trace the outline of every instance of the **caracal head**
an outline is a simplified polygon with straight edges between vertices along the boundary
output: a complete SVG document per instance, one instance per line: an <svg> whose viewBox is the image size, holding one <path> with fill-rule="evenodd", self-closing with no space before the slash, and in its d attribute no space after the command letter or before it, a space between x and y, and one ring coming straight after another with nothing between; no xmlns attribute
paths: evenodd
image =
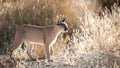
<svg viewBox="0 0 120 68"><path fill-rule="evenodd" d="M68 26L66 22L65 24L65 18L63 18L63 19L58 21L57 25L59 25L63 26L64 30L64 32L68 32Z"/></svg>

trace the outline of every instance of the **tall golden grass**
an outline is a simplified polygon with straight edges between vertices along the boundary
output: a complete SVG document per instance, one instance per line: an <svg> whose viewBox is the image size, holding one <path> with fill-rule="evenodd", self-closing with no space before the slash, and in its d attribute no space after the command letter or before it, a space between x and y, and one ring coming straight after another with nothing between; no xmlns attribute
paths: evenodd
<svg viewBox="0 0 120 68"><path fill-rule="evenodd" d="M7 0L5 1L1 0L0 3L0 20L1 18L0 23L0 29L1 33L0 35L1 39L0 40L2 49L0 49L2 53L3 52L6 50L1 50L6 48L4 47L9 47L9 46L12 42L13 41L16 27L23 24L42 25L51 25L56 24L57 20L60 18L65 17L67 21L68 25L69 23L69 28L71 28L71 29L77 26L77 20L75 16L76 16L79 11L76 9L77 7L75 4L77 0L75 1L64 1L66 0L61 1L53 0L55 1L43 0L17 0L19 1L13 0ZM75 24L72 24L73 23Z"/></svg>
<svg viewBox="0 0 120 68"><path fill-rule="evenodd" d="M107 68L111 67L115 68L114 65L115 63L117 67L118 68L120 67L119 64L120 64L119 59L120 61L120 25L119 21L120 16L119 11L120 13L120 8L118 6L114 5L112 9L112 15L110 11L106 9L102 18L96 15L89 10L85 3L82 3L81 6L83 9L85 13L85 16L83 17L80 16L79 19L80 20L82 24L81 26L81 30L79 29L73 29L73 31L72 35L69 39L70 42L67 44L67 48L64 53L66 58L70 64L77 64L78 67L79 65L83 68L88 67L99 68L103 67ZM101 58L102 57L104 57L100 60L97 60ZM95 58L96 59L95 64L94 62ZM93 63L96 65L92 65ZM104 59L107 58L109 59ZM103 56L107 56L105 57ZM100 55L101 54L103 55ZM115 62L112 62L113 61Z"/></svg>
<svg viewBox="0 0 120 68"><path fill-rule="evenodd" d="M82 62L80 62L81 60L80 58L83 56L82 58L86 59L86 57L87 57L87 61L94 59L99 59L100 57L99 56L100 54L103 54L103 55L100 56L104 56L104 53L107 56L108 59L105 60L105 58L102 59L103 61L106 61L102 64L102 61L99 60L95 61L94 68L100 68L100 64L105 68L109 68L109 64L107 65L108 62L110 62L111 63L111 66L110 67L114 67L117 66L119 68L119 58L120 58L120 23L119 22L120 21L119 18L120 18L120 9L119 6L114 5L111 9L111 11L108 10L108 9L105 9L105 11L104 12L101 12L102 16L100 17L96 13L99 13L102 10L102 7L100 3L97 3L97 0L95 2L92 2L93 1L71 0L71 1L68 1L68 0L6 0L6 1L2 0L0 1L0 46L1 46L0 51L1 53L4 53L5 52L6 47L9 47L11 44L14 38L15 30L17 26L23 25L22 24L32 24L32 25L53 25L53 24L56 24L57 20L62 17L65 17L68 24L69 25L70 31L68 33L70 36L67 36L67 38L60 38L57 40L57 43L55 45L58 45L54 47L55 49L55 54L58 53L57 51L59 51L60 54L57 56L55 55L55 57L57 57L57 59L54 59L56 61L61 59L61 57L65 59L65 61L68 61L70 64L76 65L84 68L86 65L84 65L86 63L89 66L87 63L89 63L89 62L84 62L82 61ZM17 58L22 57L25 58L27 56L23 55L23 52L21 51L22 49L19 49L16 51L21 52L21 53L23 56L15 55L18 56ZM115 62L113 62L109 59L109 56L112 56L113 61L115 61ZM95 55L95 57L88 57L92 55ZM38 51L35 51L39 55ZM96 9L99 9L99 11L96 10ZM83 66L82 66L82 62L83 62ZM100 52L100 54L97 53ZM96 55L99 55L96 57ZM85 56L86 54L87 56ZM38 55L37 57L39 57ZM118 59L116 60L116 58ZM64 63L64 61L62 63ZM90 63L92 63L91 61ZM39 49L36 49L39 50Z"/></svg>
<svg viewBox="0 0 120 68"><path fill-rule="evenodd" d="M1 22L0 20L1 25L0 23L1 29L0 27L1 35L0 33L1 41L0 39L1 45L8 46L7 44L9 44L13 41L9 41L14 38L13 37L15 32L15 28L20 25L24 24L41 25L48 25L55 24L59 18L64 17L67 19L67 23L68 23L70 29L69 34L71 34L73 28L80 28L82 27L78 27L81 25L79 18L78 19L79 15L80 15L84 16L84 12L81 7L78 2L79 0L70 1L64 0L60 1L54 0L55 1L43 0L1 0L0 3L0 16ZM98 13L102 10L101 1L103 0L99 1L100 0L96 1L98 0L94 1L92 5L91 5L92 1L83 1L86 3L90 10L90 8L92 9L91 10L96 12ZM89 7L90 5L92 6L90 7ZM95 7L96 6L98 7ZM99 10L96 10L97 9Z"/></svg>

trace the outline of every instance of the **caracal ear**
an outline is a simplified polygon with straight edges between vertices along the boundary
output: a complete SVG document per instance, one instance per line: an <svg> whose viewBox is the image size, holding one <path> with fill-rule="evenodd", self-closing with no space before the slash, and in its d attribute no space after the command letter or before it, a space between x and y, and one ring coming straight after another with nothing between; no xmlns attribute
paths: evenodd
<svg viewBox="0 0 120 68"><path fill-rule="evenodd" d="M58 19L57 25L60 25L61 24L59 20Z"/></svg>
<svg viewBox="0 0 120 68"><path fill-rule="evenodd" d="M58 21L57 25L61 25L60 24L65 22L65 18L63 18L59 20Z"/></svg>
<svg viewBox="0 0 120 68"><path fill-rule="evenodd" d="M65 22L65 18L64 19L63 17L62 22Z"/></svg>

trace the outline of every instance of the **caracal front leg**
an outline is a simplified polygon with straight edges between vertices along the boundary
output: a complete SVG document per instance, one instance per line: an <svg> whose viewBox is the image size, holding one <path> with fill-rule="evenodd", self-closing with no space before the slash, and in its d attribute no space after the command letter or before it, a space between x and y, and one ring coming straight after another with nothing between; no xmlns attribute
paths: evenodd
<svg viewBox="0 0 120 68"><path fill-rule="evenodd" d="M45 56L48 62L53 62L53 60L51 60L50 55L50 50L49 45L45 45Z"/></svg>
<svg viewBox="0 0 120 68"><path fill-rule="evenodd" d="M51 57L54 53L53 52L53 46L50 46L49 52L50 50L50 55Z"/></svg>

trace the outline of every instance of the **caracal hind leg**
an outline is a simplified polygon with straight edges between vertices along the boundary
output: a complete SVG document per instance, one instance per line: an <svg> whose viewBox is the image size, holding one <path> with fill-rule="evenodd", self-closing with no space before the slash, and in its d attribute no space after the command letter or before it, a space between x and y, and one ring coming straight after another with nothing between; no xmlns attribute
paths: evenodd
<svg viewBox="0 0 120 68"><path fill-rule="evenodd" d="M12 51L16 49L21 45L21 41L19 40L14 40L12 45L10 49L10 51L14 52Z"/></svg>
<svg viewBox="0 0 120 68"><path fill-rule="evenodd" d="M12 55L13 50L17 49L22 43L22 35L17 34L19 33L19 32L15 34L15 38L9 50L10 52L10 57L14 62L14 63L18 64L17 63L13 56Z"/></svg>
<svg viewBox="0 0 120 68"><path fill-rule="evenodd" d="M16 49L21 45L23 41L23 37L21 32L19 31L17 31L15 35L15 37L13 43L10 48L10 51L12 51Z"/></svg>

